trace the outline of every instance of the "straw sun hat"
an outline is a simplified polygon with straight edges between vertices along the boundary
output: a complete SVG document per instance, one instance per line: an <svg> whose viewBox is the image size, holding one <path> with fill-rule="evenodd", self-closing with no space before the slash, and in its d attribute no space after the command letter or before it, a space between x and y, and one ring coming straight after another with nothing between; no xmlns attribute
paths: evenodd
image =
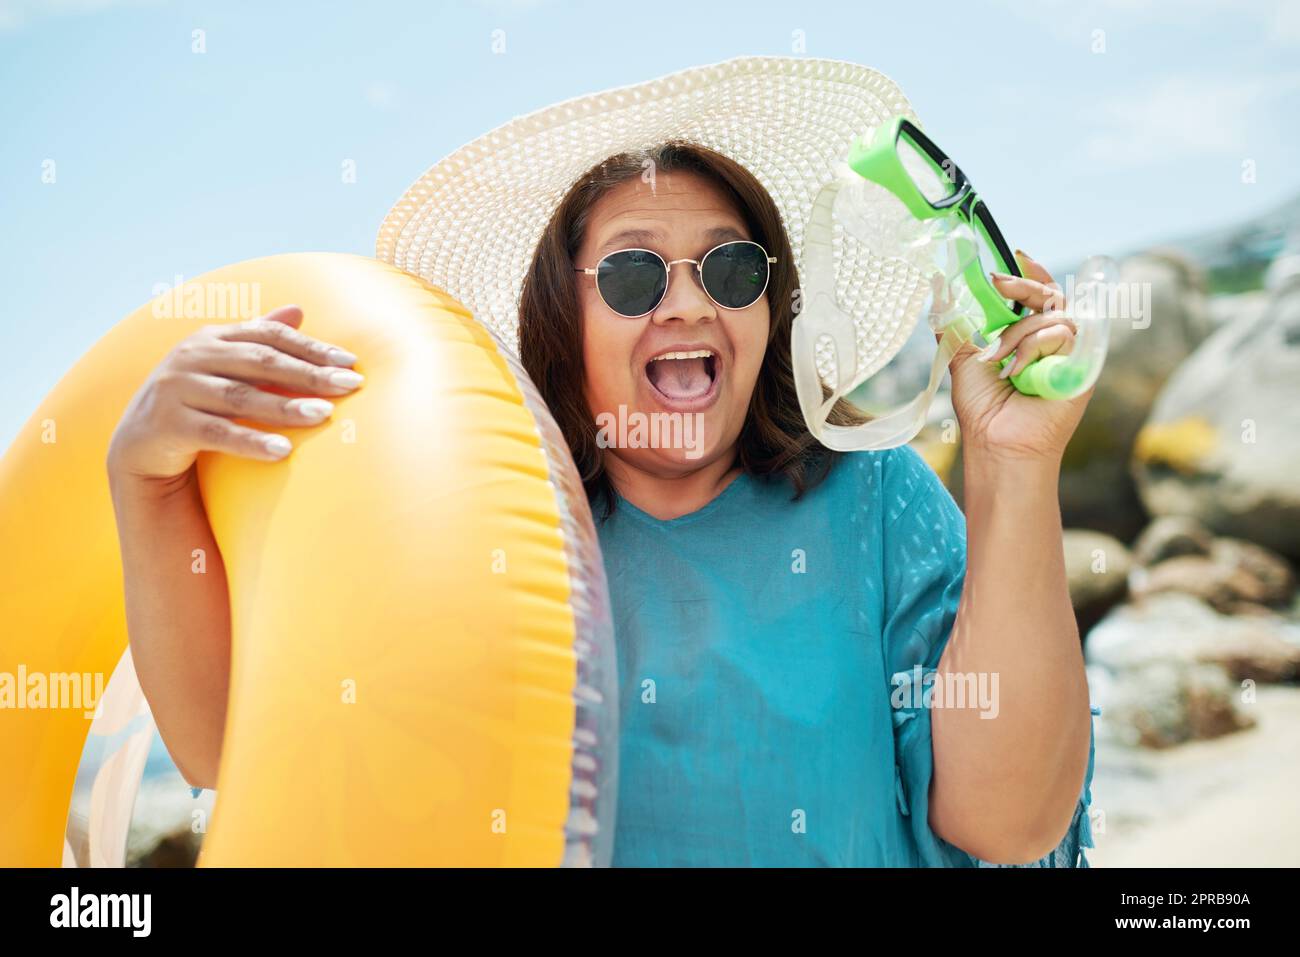
<svg viewBox="0 0 1300 957"><path fill-rule="evenodd" d="M720 152L748 169L771 195L783 219L799 269L805 226L816 195L847 155L851 141L900 112L920 124L899 87L885 75L855 63L821 59L749 56L677 72L652 81L575 98L514 119L462 147L431 167L406 191L383 220L377 239L377 257L450 292L518 354L517 313L523 281L542 231L567 192L586 171L617 153L682 139ZM841 305L857 322L858 373L867 375L884 365L901 347L910 332L917 305L916 277L891 267L836 226L836 283Z"/></svg>

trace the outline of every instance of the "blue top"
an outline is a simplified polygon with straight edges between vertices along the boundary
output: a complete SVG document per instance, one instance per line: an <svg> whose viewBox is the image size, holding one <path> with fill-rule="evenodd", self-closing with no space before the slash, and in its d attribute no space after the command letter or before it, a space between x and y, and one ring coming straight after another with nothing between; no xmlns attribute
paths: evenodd
<svg viewBox="0 0 1300 957"><path fill-rule="evenodd" d="M927 708L891 705L894 674L921 675L935 670L954 621L966 568L965 518L933 472L911 448L843 455L825 481L794 503L790 484L742 474L698 512L660 521L620 498L613 516L598 526L614 614L620 688L620 764L614 864L627 866L977 866L982 862L938 838L928 827L928 789L933 765ZM1033 866L1087 866L1089 775L1073 823L1057 850Z"/></svg>

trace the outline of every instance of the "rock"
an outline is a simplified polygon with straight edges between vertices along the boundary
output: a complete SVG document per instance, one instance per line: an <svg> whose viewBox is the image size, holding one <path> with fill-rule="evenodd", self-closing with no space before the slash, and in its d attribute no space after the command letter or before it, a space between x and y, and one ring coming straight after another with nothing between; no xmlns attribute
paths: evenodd
<svg viewBox="0 0 1300 957"><path fill-rule="evenodd" d="M1221 668L1207 665L1188 668L1182 676L1184 682L1182 703L1186 719L1187 739L1171 733L1172 728L1152 726L1144 736L1142 743L1148 746L1158 746L1157 739L1179 744L1179 740L1212 738L1255 726L1256 716L1241 709L1239 690Z"/></svg>
<svg viewBox="0 0 1300 957"><path fill-rule="evenodd" d="M1155 594L1138 602L1118 607L1089 633L1085 648L1087 661L1115 674L1144 669L1152 665L1172 663L1184 666L1203 664L1219 666L1235 681L1293 682L1300 678L1300 627L1273 613L1240 618L1221 615L1191 595L1174 592Z"/></svg>
<svg viewBox="0 0 1300 957"><path fill-rule="evenodd" d="M201 845L201 837L193 833L187 826L160 837L151 849L134 862L133 866L145 868L195 868Z"/></svg>
<svg viewBox="0 0 1300 957"><path fill-rule="evenodd" d="M1086 647L1090 685L1102 710L1102 731L1125 744L1162 748L1191 740L1214 737L1253 726L1255 718L1242 704L1243 682L1295 681L1300 674L1300 630L1276 615L1245 619L1222 616L1189 594L1165 593L1116 609L1089 634ZM1157 566L1161 568L1179 561L1205 560L1188 555Z"/></svg>
<svg viewBox="0 0 1300 957"><path fill-rule="evenodd" d="M1252 321L1230 323L1209 338L1166 384L1135 442L1133 468L1143 503L1153 516L1191 516L1214 532L1263 545L1293 559L1300 556L1300 408L1296 389L1300 379L1300 283L1284 283L1265 309Z"/></svg>
<svg viewBox="0 0 1300 957"><path fill-rule="evenodd" d="M1250 542L1225 537L1214 540L1210 557L1221 566L1234 568L1250 576L1255 582L1260 594L1258 601L1266 605L1281 607L1289 605L1296 588L1295 576L1289 563L1283 557L1268 549Z"/></svg>
<svg viewBox="0 0 1300 957"><path fill-rule="evenodd" d="M1196 597L1219 612L1231 615L1241 603L1262 604L1266 594L1265 586L1243 569L1221 564L1208 557L1187 555L1167 560L1149 569L1141 569L1132 576L1131 585L1134 598L1139 599L1162 592L1179 592Z"/></svg>
<svg viewBox="0 0 1300 957"><path fill-rule="evenodd" d="M1102 712L1099 731L1112 739L1131 746L1167 748L1187 741L1217 737L1254 726L1256 719L1239 705L1237 692L1222 668L1211 665L1191 665L1175 662L1155 662L1138 669L1128 670L1107 683L1098 699Z"/></svg>
<svg viewBox="0 0 1300 957"><path fill-rule="evenodd" d="M1166 516L1156 520L1140 535L1133 548L1134 567L1129 579L1130 592L1137 598L1168 591L1183 592L1197 597L1221 612L1241 614L1267 613L1260 605L1282 608L1288 607L1296 588L1295 576L1288 562L1281 556L1261 546L1240 539L1215 538L1194 519L1176 516Z"/></svg>
<svg viewBox="0 0 1300 957"><path fill-rule="evenodd" d="M1216 330L1231 323L1255 321L1267 308L1272 297L1269 291L1257 289L1241 293L1212 296L1207 302L1211 328Z"/></svg>
<svg viewBox="0 0 1300 957"><path fill-rule="evenodd" d="M1071 601L1079 623L1080 634L1083 635L1113 607L1123 599L1127 591L1127 581L1131 563L1128 549L1116 539L1106 534L1089 530L1066 529L1063 538L1066 572Z"/></svg>
<svg viewBox="0 0 1300 957"><path fill-rule="evenodd" d="M1125 541L1132 540L1148 520L1129 469L1133 445L1165 382L1208 334L1213 326L1208 312L1204 277L1187 258L1175 252L1154 250L1122 261L1121 276L1125 289L1151 290L1149 315L1133 315L1112 321L1108 359L1087 410L1064 455L1060 484L1063 518L1066 526L1103 530Z"/></svg>
<svg viewBox="0 0 1300 957"><path fill-rule="evenodd" d="M1270 291L1278 291L1291 284L1300 283L1300 230L1294 230L1286 249L1275 257L1266 271L1264 279L1266 288Z"/></svg>
<svg viewBox="0 0 1300 957"><path fill-rule="evenodd" d="M178 867L194 866L204 835L195 832L194 824L196 811L204 825L210 818L215 799L215 792L205 789L196 799L178 771L173 771L153 777L146 777L142 782L135 801L126 849L127 867Z"/></svg>
<svg viewBox="0 0 1300 957"><path fill-rule="evenodd" d="M1127 315L1115 316L1111 331L1111 346L1119 346L1121 353L1132 353L1128 346L1138 346L1150 353L1147 357L1152 371L1166 376L1213 331L1215 320L1209 305L1205 272L1187 254L1171 247L1158 247L1131 256L1120 262L1120 277L1123 284L1149 288L1149 314L1140 308L1142 296L1130 295ZM1143 364L1134 359L1120 357L1118 368L1127 370Z"/></svg>
<svg viewBox="0 0 1300 957"><path fill-rule="evenodd" d="M1157 519L1145 528L1133 545L1132 556L1134 564L1142 566L1151 566L1167 559L1185 555L1209 556L1213 543L1213 537L1206 529L1193 519L1179 516L1164 516Z"/></svg>

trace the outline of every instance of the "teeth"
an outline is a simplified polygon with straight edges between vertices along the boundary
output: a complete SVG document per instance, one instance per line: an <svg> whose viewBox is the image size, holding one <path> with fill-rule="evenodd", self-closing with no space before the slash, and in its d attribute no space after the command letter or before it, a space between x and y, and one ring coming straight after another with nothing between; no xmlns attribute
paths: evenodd
<svg viewBox="0 0 1300 957"><path fill-rule="evenodd" d="M713 357L714 353L709 350L696 350L694 351L668 352L654 357L650 361L656 361L668 359L679 359L706 358Z"/></svg>

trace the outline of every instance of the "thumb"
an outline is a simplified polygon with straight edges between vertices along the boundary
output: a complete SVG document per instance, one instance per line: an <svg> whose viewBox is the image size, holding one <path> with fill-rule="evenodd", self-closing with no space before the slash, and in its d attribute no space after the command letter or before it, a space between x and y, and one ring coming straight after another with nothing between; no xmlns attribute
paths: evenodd
<svg viewBox="0 0 1300 957"><path fill-rule="evenodd" d="M954 366L959 362L963 362L967 359L977 356L984 350L972 340L965 340L953 356L951 362ZM936 346L942 341L943 331L934 331Z"/></svg>
<svg viewBox="0 0 1300 957"><path fill-rule="evenodd" d="M294 305L283 305L263 315L262 320L278 322L297 328L301 325L304 315L301 307Z"/></svg>

